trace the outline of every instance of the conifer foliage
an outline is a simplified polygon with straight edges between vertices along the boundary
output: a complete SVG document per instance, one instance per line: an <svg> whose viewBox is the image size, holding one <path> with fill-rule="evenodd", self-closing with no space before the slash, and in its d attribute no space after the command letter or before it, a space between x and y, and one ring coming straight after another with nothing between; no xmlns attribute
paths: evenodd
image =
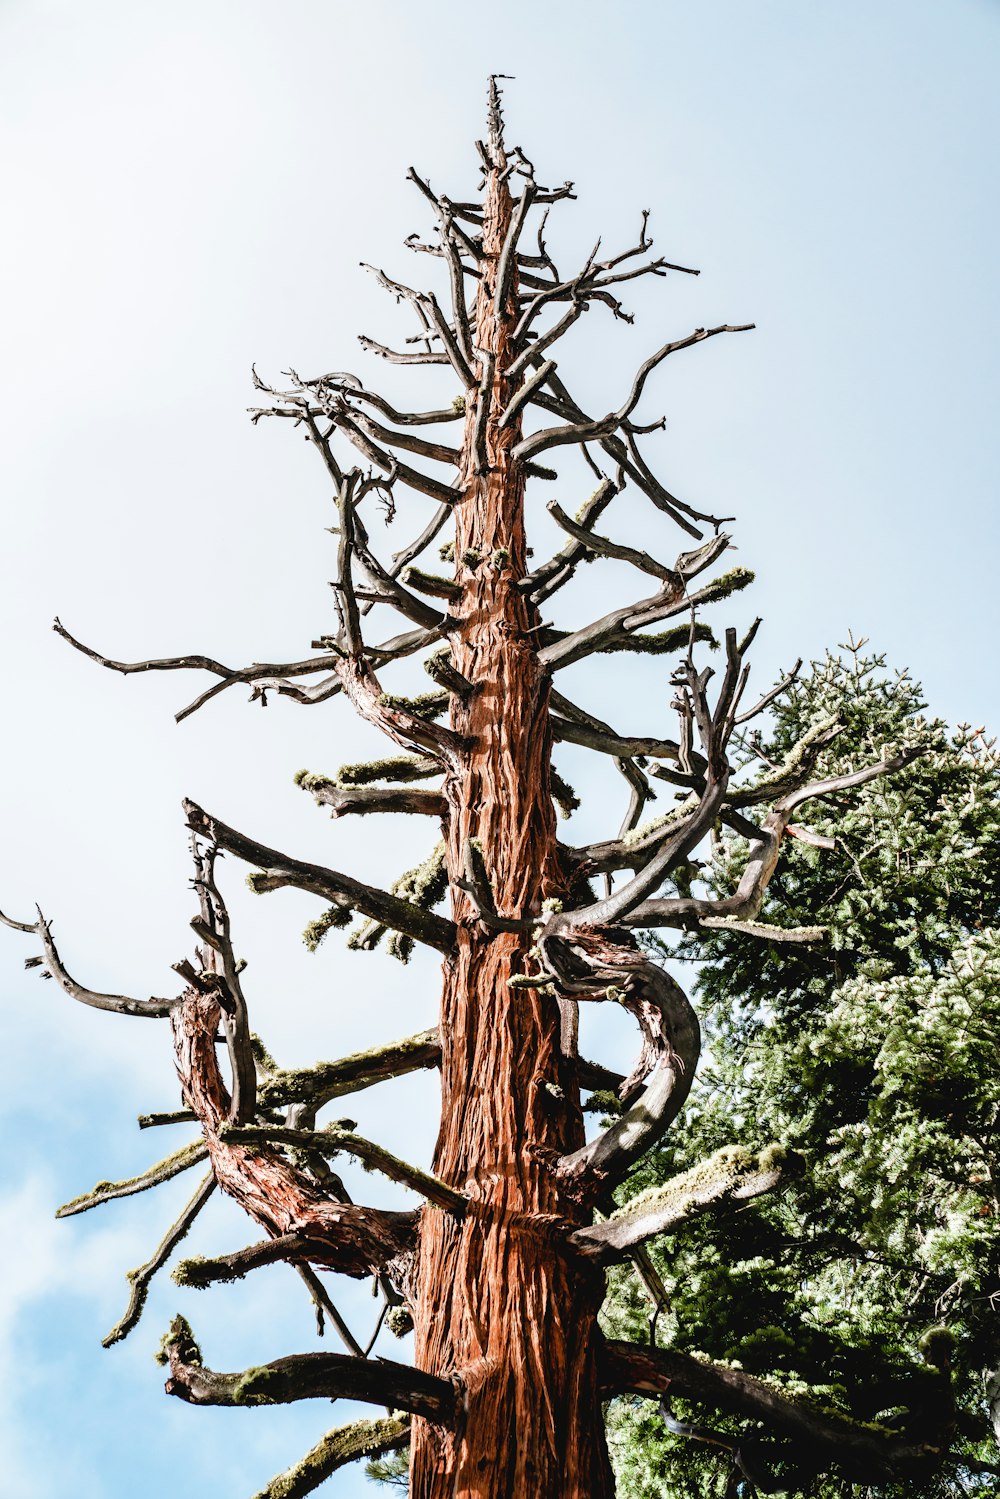
<svg viewBox="0 0 1000 1499"><path fill-rule="evenodd" d="M686 938L686 956L699 962L700 1010L711 1031L711 1064L699 1070L683 1130L650 1154L625 1191L646 1191L732 1138L752 1149L779 1137L800 1154L805 1170L784 1192L700 1222L650 1248L670 1300L659 1329L803 1398L842 1405L861 1419L897 1425L906 1415L905 1385L922 1359L948 1375L957 1407L955 1445L941 1471L924 1484L877 1483L877 1494L991 1494L1000 1488L996 1443L1000 1332L994 1307L1000 1290L1000 1153L997 1146L1000 961L1000 762L984 731L927 719L917 685L854 640L823 661L776 703L763 756L779 761L810 724L836 713L844 727L817 767L831 775L888 741L917 738L927 752L906 769L847 798L823 798L811 810L813 832L836 841L832 850L796 843L769 888L764 912L778 924L821 918L830 931L825 945L778 954L734 933ZM727 1450L679 1433L651 1411L619 1403L611 1415L620 1494L714 1495ZM632 1277L617 1278L608 1321L621 1330L642 1326L646 1300ZM723 840L709 877L719 895L733 887L745 856L738 838ZM940 1380L929 1375L924 1396L930 1421L943 1397ZM839 1497L840 1484L813 1478L802 1491Z"/></svg>
<svg viewBox="0 0 1000 1499"><path fill-rule="evenodd" d="M644 213L636 242L608 255L598 245L572 274L559 270L546 238L548 215L574 197L572 186L543 187L528 156L506 142L496 79L491 81L478 198L454 200L409 172L437 231L406 242L438 290L421 290L376 269L376 279L416 320L401 348L362 338L366 352L418 374L410 404L345 371L265 382L254 418L284 420L312 443L332 491L337 625L298 660L232 668L205 654L128 663L106 657L56 626L69 643L114 672L197 671L212 679L180 718L235 686L325 712L349 706L390 741L385 759L302 774L299 784L333 814L425 819L427 859L384 888L269 846L192 801L185 803L197 899L194 952L177 962L178 992L156 1000L95 993L70 975L46 917L13 924L42 948L35 961L76 1002L161 1023L171 1038L191 1145L129 1183L107 1184L67 1206L77 1212L199 1166L205 1173L179 1220L132 1279L129 1308L107 1341L124 1338L140 1318L148 1286L215 1189L239 1203L254 1226L243 1250L175 1265L179 1283L203 1288L281 1261L294 1266L346 1344L346 1352L284 1352L240 1373L214 1371L184 1318L176 1319L160 1347L170 1395L201 1406L243 1406L345 1397L375 1406L373 1417L329 1431L302 1462L261 1491L271 1499L308 1494L345 1463L409 1448L413 1499L603 1499L615 1492L603 1417L611 1396L688 1401L722 1426L736 1481L775 1487L785 1469L915 1483L939 1471L954 1439L944 1356L902 1371L892 1421L878 1421L884 1400L852 1393L870 1372L855 1359L820 1404L762 1374L782 1364L763 1344L753 1372L705 1355L704 1329L672 1303L670 1341L610 1337L598 1324L610 1268L634 1261L659 1305L670 1273L644 1247L657 1236L708 1248L715 1211L778 1190L803 1172L794 1117L775 1110L753 1138L725 1111L703 1157L682 1150L685 1176L616 1208L614 1195L647 1152L676 1133L702 1055L700 1024L673 961L661 962L641 934L741 934L771 967L828 941L812 909L783 924L762 908L787 843L825 844L808 820L924 754L927 734L902 720L876 745L847 738L838 707L790 730L779 758L743 751L777 694L748 692L750 631L719 627L714 607L751 580L745 568L724 568L732 541L719 520L668 489L650 465L662 416L642 410L663 362L750 325L703 326L659 346L596 417L581 404L561 341L584 314L629 322L628 283L689 273L652 252ZM225 901L219 854L247 865L257 894L299 888L319 902L310 946L343 925L363 950L384 941L403 960L417 943L442 956L439 1024L366 1053L291 1072L278 1066L251 1030L254 996ZM349 1094L422 1067L440 1070L441 1125L432 1162L410 1163L323 1111ZM555 810L576 800L551 763L559 744L578 746L618 773L626 809L600 841L576 846L557 839ZM586 707L570 696L562 673L586 661L591 693L604 656L643 656L660 687L641 737L615 728L603 698ZM413 1362L377 1357L337 1311L329 1274L375 1278L387 1324L414 1335ZM639 1053L627 1077L579 1054L579 1006L621 1005L639 1030ZM557 596L585 561L641 575L639 595L580 622ZM351 1201L329 1161L347 1154L411 1191L414 1207L391 1211ZM706 843L721 831L743 840L728 886L702 880ZM546 506L563 539L550 557L539 551L541 495L557 480L577 501ZM582 1094L613 1099L606 1123L587 1134ZM642 546L617 539L615 517L642 513ZM846 1138L859 1197L867 1164L861 1139ZM383 521L412 538L389 553ZM444 378L437 404L418 387Z"/></svg>

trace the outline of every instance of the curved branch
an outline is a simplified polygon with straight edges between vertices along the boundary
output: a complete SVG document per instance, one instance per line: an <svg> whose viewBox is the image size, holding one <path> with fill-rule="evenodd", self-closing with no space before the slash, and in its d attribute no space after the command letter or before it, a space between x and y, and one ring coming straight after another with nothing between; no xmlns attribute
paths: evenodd
<svg viewBox="0 0 1000 1499"><path fill-rule="evenodd" d="M189 991L173 1018L175 1054L184 1100L199 1117L217 1182L276 1241L292 1235L305 1246L299 1257L355 1277L381 1272L385 1265L412 1248L417 1215L363 1207L332 1197L330 1188L284 1158L279 1152L265 1145L253 1147L221 1138L231 1104L219 1069L215 1043L220 1011L216 997Z"/></svg>
<svg viewBox="0 0 1000 1499"><path fill-rule="evenodd" d="M213 1172L209 1172L203 1179L196 1191L147 1262L136 1269L129 1272L127 1278L131 1286L129 1304L122 1318L101 1342L105 1349L124 1339L139 1321L147 1298L149 1285L153 1277L164 1264L173 1250L189 1231L194 1221L214 1191L216 1184Z"/></svg>
<svg viewBox="0 0 1000 1499"><path fill-rule="evenodd" d="M65 969L51 934L50 924L45 919L38 907L38 921L32 926L5 920L5 924L13 926L18 930L31 931L38 935L42 943L44 954L44 974L54 979L62 990L75 1000L89 1007L118 1014L148 1018L165 1018L180 1004L179 998L165 999L153 998L143 1001L128 996L108 994L90 990L76 982ZM28 960L29 967L43 960Z"/></svg>
<svg viewBox="0 0 1000 1499"><path fill-rule="evenodd" d="M591 441L612 436L629 418L640 400L647 380L652 371L670 355L719 334L752 331L754 324L746 325L720 325L710 329L700 328L684 338L666 344L644 362L635 376L632 387L623 405L603 418L595 420L570 422L558 427L546 428L524 439L513 448L512 457L522 462L552 448L570 443ZM530 346L531 355L537 354L542 340Z"/></svg>
<svg viewBox="0 0 1000 1499"><path fill-rule="evenodd" d="M219 1373L204 1367L197 1347L183 1318L176 1318L162 1349L171 1370L165 1391L192 1404L207 1406L249 1406L289 1403L304 1399L351 1399L408 1411L438 1425L452 1427L459 1417L458 1389L451 1381L427 1374L413 1367L382 1359L376 1361L329 1353L294 1354L240 1373Z"/></svg>
<svg viewBox="0 0 1000 1499"><path fill-rule="evenodd" d="M57 1209L55 1218L68 1218L110 1201L136 1194L165 1182L206 1158L208 1154L207 1146L200 1140L186 1145L137 1176L116 1182L100 1182L89 1192L76 1197Z"/></svg>
<svg viewBox="0 0 1000 1499"><path fill-rule="evenodd" d="M602 1223L573 1231L567 1241L582 1254L604 1265L627 1259L635 1247L656 1236L676 1231L681 1225L722 1201L741 1201L769 1192L800 1171L799 1157L775 1145L756 1155L737 1146L726 1147L688 1171L631 1199Z"/></svg>
<svg viewBox="0 0 1000 1499"><path fill-rule="evenodd" d="M257 866L262 873L252 878L252 888L259 893L290 886L316 894L338 906L355 910L381 924L445 952L451 951L455 938L454 924L448 919L389 893L366 885L342 873L290 857L256 842L209 815L194 803L186 800L183 805L192 832L210 839L245 862Z"/></svg>
<svg viewBox="0 0 1000 1499"><path fill-rule="evenodd" d="M289 1469L272 1479L253 1499L303 1499L340 1468L363 1457L371 1457L406 1447L410 1439L410 1420L406 1417L389 1416L373 1420L361 1420L331 1430L301 1459Z"/></svg>
<svg viewBox="0 0 1000 1499"><path fill-rule="evenodd" d="M948 1450L953 1419L953 1400L943 1375L933 1420L921 1419L912 1432L880 1428L814 1406L800 1398L791 1399L763 1381L739 1370L671 1349L642 1348L626 1342L608 1341L602 1351L602 1384L608 1395L629 1392L651 1396L669 1393L760 1422L767 1432L788 1439L796 1445L790 1455L815 1472L838 1468L862 1483L928 1479L939 1467ZM926 1398L918 1403L926 1409Z"/></svg>
<svg viewBox="0 0 1000 1499"><path fill-rule="evenodd" d="M700 1026L692 1006L676 981L637 950L615 940L611 933L575 930L558 935L542 935L539 944L543 966L562 992L585 998L618 1001L636 1017L643 1034L643 1048L630 1076L621 1085L620 1093L630 1106L591 1142L559 1160L558 1172L571 1180L586 1177L591 1185L603 1190L624 1179L633 1163L660 1138L680 1111L691 1087L700 1052Z"/></svg>

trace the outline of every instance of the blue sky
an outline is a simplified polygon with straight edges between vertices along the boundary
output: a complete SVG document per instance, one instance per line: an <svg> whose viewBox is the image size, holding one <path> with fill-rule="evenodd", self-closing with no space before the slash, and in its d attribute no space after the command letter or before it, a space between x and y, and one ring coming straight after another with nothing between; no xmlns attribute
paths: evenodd
<svg viewBox="0 0 1000 1499"><path fill-rule="evenodd" d="M950 718L996 725L997 282L1000 8L993 0L885 0L507 4L502 41L489 32L496 7L310 0L153 5L0 0L0 120L7 229L0 250L4 294L2 611L7 705L0 907L55 916L66 959L94 986L161 993L188 944L188 868L178 801L186 794L263 839L385 883L422 851L419 832L330 826L290 782L299 766L326 771L375 747L343 709L256 711L232 694L178 729L171 715L197 688L180 677L123 681L97 672L50 633L52 615L106 652L139 657L196 649L227 659L295 659L330 622L324 478L290 430L249 427L249 370L364 368L355 333L389 337L401 322L357 262L415 275L401 239L428 221L404 174L411 162L456 197L471 193L487 72L508 71L507 122L545 179L578 183L551 237L570 266L601 233L624 246L648 206L659 252L703 271L636 290L634 330L590 319L560 361L586 404L609 410L650 348L701 323L756 321L756 333L699 347L658 375L645 409L669 416L656 466L694 504L735 516L740 561L759 572L749 608L765 616L754 669L761 687L797 655L815 656L853 629L923 680L932 708ZM126 1304L124 1270L146 1258L192 1184L55 1224L53 1208L100 1178L127 1175L175 1144L136 1131L135 1114L176 1101L166 1035L158 1026L81 1012L20 967L31 945L9 933L2 947L3 1131L0 1208L0 1424L11 1499L196 1494L245 1499L343 1415L324 1406L250 1413L194 1411L164 1397L151 1353L174 1310L187 1311L214 1366L236 1368L312 1345L310 1305L281 1266L201 1298L161 1278L137 1333L109 1353L98 1345ZM434 1022L435 965L303 949L298 935L316 907L299 894L257 903L230 877L255 1023L282 1062L333 1056ZM359 1099L358 1119L377 1138L416 1152L433 1138L434 1088L422 1078ZM580 668L573 685L638 727L663 708L654 677L617 663L613 683ZM190 1243L202 1253L249 1241L241 1215L214 1203ZM599 794L583 836L618 822L590 769L568 767ZM322 1491L348 1499L373 1491L350 1469ZM360 1326L372 1311L366 1290L350 1287L343 1301ZM609 601L626 582L613 568L602 574Z"/></svg>

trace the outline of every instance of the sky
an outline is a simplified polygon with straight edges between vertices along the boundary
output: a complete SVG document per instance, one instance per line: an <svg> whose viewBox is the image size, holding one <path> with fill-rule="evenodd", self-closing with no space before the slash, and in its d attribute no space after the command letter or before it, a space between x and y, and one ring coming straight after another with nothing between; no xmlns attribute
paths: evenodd
<svg viewBox="0 0 1000 1499"><path fill-rule="evenodd" d="M405 174L411 163L456 198L474 193L487 73L505 72L508 136L523 145L543 181L577 183L550 236L563 265L581 264L598 233L610 249L629 245L647 207L658 253L703 272L635 288L633 329L590 315L559 361L585 406L613 409L648 350L701 324L755 322L756 332L703 344L660 370L641 409L668 422L652 453L662 478L699 508L733 516L739 558L759 579L732 617L763 616L753 678L762 691L796 657L813 658L854 632L921 679L933 712L998 727L992 644L998 629L995 502L1000 294L997 285L1000 7L995 0L735 0L469 4L323 0L174 0L168 7L120 0L0 0L0 154L6 227L1 243L0 459L5 718L0 908L26 921L36 900L55 926L67 965L92 987L143 994L172 992L170 965L190 951L188 857L179 804L184 794L262 840L385 885L425 851L421 829L329 823L291 781L299 767L328 772L379 748L342 705L253 707L233 691L178 727L172 715L200 689L191 676L112 677L73 652L49 629L54 616L101 651L126 659L197 650L230 661L298 659L331 624L330 492L314 457L286 424L249 424L250 371L355 369L395 392L413 388L359 352L359 331L391 343L404 322L359 264L371 260L403 279L425 270L400 243L429 218ZM158 1279L138 1331L110 1352L99 1341L125 1308L125 1270L146 1258L194 1186L189 1180L57 1224L53 1209L100 1179L130 1175L185 1140L182 1129L138 1132L137 1113L177 1106L166 1028L84 1010L22 968L31 939L1 932L0 1425L8 1499L191 1494L246 1499L350 1410L197 1411L165 1397L151 1354L175 1310L189 1315L212 1367L236 1369L315 1345L310 1306L293 1272L278 1266L206 1296ZM435 1023L436 965L345 952L336 935L313 957L299 939L317 904L297 891L256 899L226 870L254 1024L283 1065L334 1056ZM435 1129L434 1082L416 1077L359 1096L355 1112L366 1133L426 1160ZM659 668L614 660L614 678L574 667L572 690L636 730L666 711ZM578 754L561 765L594 802L565 835L585 838L618 826L620 798ZM188 1242L190 1253L238 1248L254 1234L236 1210L213 1201ZM567 601L577 620L629 596L626 573L610 565ZM349 1286L340 1301L359 1329L373 1316L367 1287ZM351 1468L321 1490L342 1499L377 1493ZM557 495L571 513L588 491L568 466ZM609 1024L593 1033L613 1061L628 1040ZM620 534L646 538L648 519L625 507ZM397 1201L374 1177L363 1178L368 1201ZM665 557L688 543L658 531ZM384 1356L408 1356L386 1336Z"/></svg>

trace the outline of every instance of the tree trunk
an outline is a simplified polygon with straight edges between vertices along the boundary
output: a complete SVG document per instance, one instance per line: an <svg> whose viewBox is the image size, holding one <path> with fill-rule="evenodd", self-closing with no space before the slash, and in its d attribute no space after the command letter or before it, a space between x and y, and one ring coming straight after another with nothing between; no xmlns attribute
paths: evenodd
<svg viewBox="0 0 1000 1499"><path fill-rule="evenodd" d="M463 592L453 611L464 623L452 639L452 663L475 687L466 700L452 697L452 726L470 745L446 786L449 809L448 858L459 937L456 956L445 963L441 1021L442 1122L433 1171L469 1195L472 1203L463 1220L428 1207L423 1212L416 1277L416 1361L421 1369L445 1376L460 1374L466 1394L466 1418L456 1433L415 1421L412 1443L412 1499L531 1499L601 1499L614 1493L597 1384L597 1312L603 1297L603 1277L559 1251L548 1231L554 1220L584 1223L590 1215L554 1177L553 1161L584 1142L573 1046L563 1055L559 1006L551 994L508 987L510 976L530 972L532 936L491 931L455 883L464 879L466 839L478 840L499 914L509 917L537 915L544 901L563 894L550 789L549 685L535 654L539 616L517 584L526 572L523 474L508 456L520 437L520 418L501 429L498 421L513 391L503 374L515 315L516 275L497 306L497 279L512 211L502 146L487 180L484 240L473 344L496 357L492 389L466 401L464 499L456 506L455 567ZM486 472L477 473L476 420L480 421ZM489 404L483 429L478 404Z"/></svg>

